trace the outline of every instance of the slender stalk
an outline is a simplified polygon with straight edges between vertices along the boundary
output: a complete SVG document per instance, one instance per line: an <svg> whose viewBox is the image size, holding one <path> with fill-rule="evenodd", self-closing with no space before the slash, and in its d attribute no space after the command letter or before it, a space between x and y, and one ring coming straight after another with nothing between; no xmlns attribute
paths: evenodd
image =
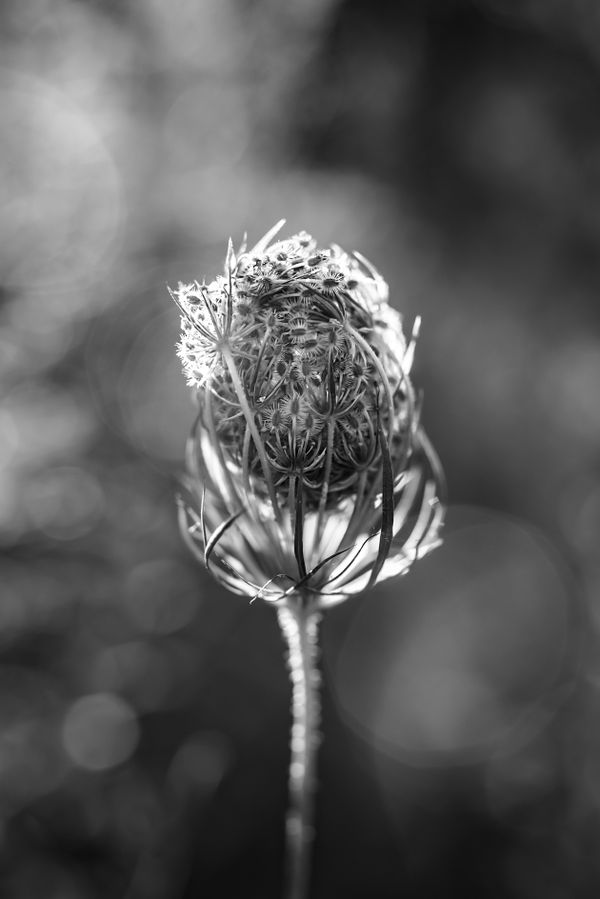
<svg viewBox="0 0 600 899"><path fill-rule="evenodd" d="M288 664L292 689L292 718L290 747L289 790L286 826L286 899L308 899L312 843L314 838L313 813L316 778L316 754L319 742L320 703L319 698L320 677L317 666L318 652L318 624L321 616L304 596L292 593L285 605L278 609L279 622L289 651Z"/></svg>

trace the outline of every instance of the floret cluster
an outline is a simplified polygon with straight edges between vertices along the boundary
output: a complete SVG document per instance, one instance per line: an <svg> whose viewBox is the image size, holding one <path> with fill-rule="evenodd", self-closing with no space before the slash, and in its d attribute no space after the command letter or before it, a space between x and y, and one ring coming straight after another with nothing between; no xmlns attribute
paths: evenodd
<svg viewBox="0 0 600 899"><path fill-rule="evenodd" d="M291 238L228 258L225 274L208 284L180 284L174 296L182 312L182 334L178 350L189 385L210 394L210 410L218 438L233 461L246 471L256 490L265 474L244 407L246 401L263 444L271 482L279 503L285 503L297 479L304 495L305 508L330 507L354 490L362 472L378 468L381 427L387 432L394 455L406 453L410 437L407 430L413 398L405 363L406 346L399 314L388 305L387 284L361 257L351 257L337 246L321 249L310 235L303 232Z"/></svg>

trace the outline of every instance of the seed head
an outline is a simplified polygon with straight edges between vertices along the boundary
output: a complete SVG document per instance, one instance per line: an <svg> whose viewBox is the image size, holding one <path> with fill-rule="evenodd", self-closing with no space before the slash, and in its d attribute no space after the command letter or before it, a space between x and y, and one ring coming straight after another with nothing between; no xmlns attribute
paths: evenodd
<svg viewBox="0 0 600 899"><path fill-rule="evenodd" d="M390 576L407 571L413 562L438 544L443 517L443 476L436 456L420 424L415 392L409 377L418 325L407 345L399 313L388 304L388 287L378 273L359 253L351 256L335 245L324 250L305 232L274 242L282 220L250 251L244 246L235 255L230 241L223 275L208 284L181 284L171 295L180 309L182 333L177 349L189 385L196 390L199 410L188 445L185 490L179 500L181 529L188 544L223 584L232 591L277 602L299 590L324 607Z"/></svg>

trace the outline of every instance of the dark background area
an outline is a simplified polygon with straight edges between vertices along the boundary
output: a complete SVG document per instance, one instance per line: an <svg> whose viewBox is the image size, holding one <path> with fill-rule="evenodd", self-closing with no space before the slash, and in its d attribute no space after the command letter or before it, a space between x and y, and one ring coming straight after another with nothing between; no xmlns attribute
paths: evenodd
<svg viewBox="0 0 600 899"><path fill-rule="evenodd" d="M433 0L387 3L376 0L173 0L4 0L0 14L0 232L0 895L11 899L195 899L202 896L265 899L281 895L289 689L274 610L226 594L189 558L178 535L173 497L194 408L173 351L179 323L165 286L219 274L228 238L257 240L277 219L369 257L390 283L392 302L411 322L423 315L414 379L424 391L424 422L448 473L450 504L445 545L406 576L329 611L323 623L324 713L312 897L561 899L597 896L600 888L600 670L597 639L600 577L600 6L593 0Z"/></svg>

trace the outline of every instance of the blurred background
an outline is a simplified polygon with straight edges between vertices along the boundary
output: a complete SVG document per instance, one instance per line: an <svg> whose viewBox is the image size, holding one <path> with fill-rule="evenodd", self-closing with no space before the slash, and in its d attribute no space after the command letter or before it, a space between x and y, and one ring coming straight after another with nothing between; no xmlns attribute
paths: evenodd
<svg viewBox="0 0 600 899"><path fill-rule="evenodd" d="M8 899L192 899L201 896L267 899L281 895L289 688L274 611L226 594L189 558L178 536L173 498L194 408L173 351L179 323L165 286L220 273L228 237L257 239L277 220L368 256L383 273L408 326L423 315L414 380L424 391L424 422L448 472L450 503L445 545L407 576L331 610L323 624L324 743L322 748L312 897L561 899L597 896L600 888L600 607L600 7L592 0L169 0L4 0L0 14L0 280L0 894Z"/></svg>

